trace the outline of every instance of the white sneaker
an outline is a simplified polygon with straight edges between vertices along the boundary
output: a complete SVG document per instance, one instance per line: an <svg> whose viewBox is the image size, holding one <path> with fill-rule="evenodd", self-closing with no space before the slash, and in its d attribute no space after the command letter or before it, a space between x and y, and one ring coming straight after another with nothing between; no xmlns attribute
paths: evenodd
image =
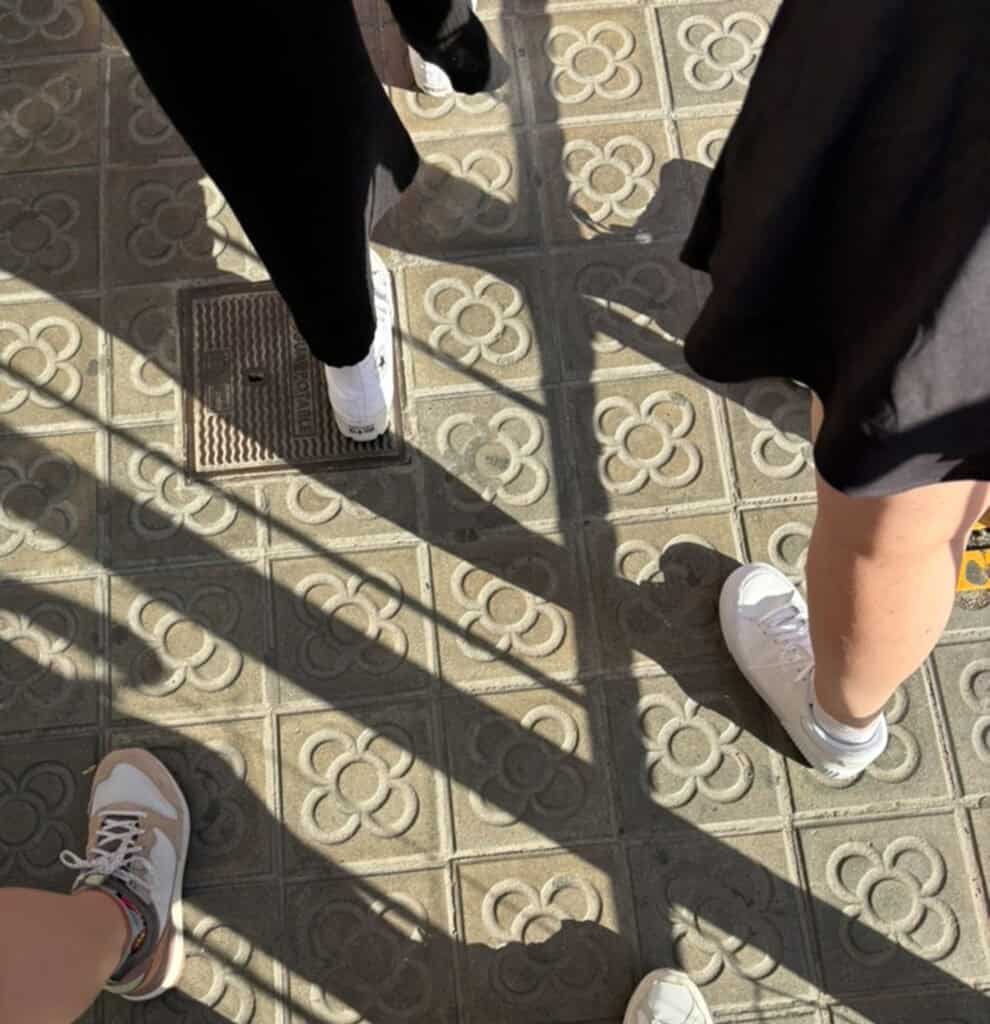
<svg viewBox="0 0 990 1024"><path fill-rule="evenodd" d="M628 1004L623 1024L713 1024L713 1019L706 1002L697 985L684 973L668 969L659 969L647 975L637 988Z"/></svg>
<svg viewBox="0 0 990 1024"><path fill-rule="evenodd" d="M130 749L111 753L97 766L89 806L89 828L85 859L65 850L60 857L66 867L80 872L72 891L92 889L104 892L118 901L128 919L135 923L131 949L104 988L131 1001L149 1001L177 984L185 963L181 896L190 832L190 816L186 801L173 777L159 760L146 751Z"/></svg>
<svg viewBox="0 0 990 1024"><path fill-rule="evenodd" d="M394 335L395 312L391 277L385 264L374 250L369 250L376 319L376 331L369 355L355 366L340 368L325 366L327 389L336 424L343 435L358 442L372 442L388 431L395 386Z"/></svg>
<svg viewBox="0 0 990 1024"><path fill-rule="evenodd" d="M742 673L772 710L809 764L830 777L844 780L858 775L883 753L888 741L886 720L881 714L872 737L863 743L849 743L835 738L820 727L813 716L814 686L814 662L806 603L799 590L780 572L770 565L754 564L738 568L725 582L720 601L720 618L725 641Z"/></svg>
<svg viewBox="0 0 990 1024"><path fill-rule="evenodd" d="M449 96L455 92L449 77L438 65L425 61L413 48L409 46L409 58L415 82L420 91L434 97L439 98ZM477 12L478 0L471 0L472 11Z"/></svg>

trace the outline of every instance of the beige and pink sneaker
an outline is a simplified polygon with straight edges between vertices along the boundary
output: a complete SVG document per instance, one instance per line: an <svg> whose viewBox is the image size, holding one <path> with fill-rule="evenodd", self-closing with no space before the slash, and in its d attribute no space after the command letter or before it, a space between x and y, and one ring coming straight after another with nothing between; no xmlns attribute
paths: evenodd
<svg viewBox="0 0 990 1024"><path fill-rule="evenodd" d="M131 946L105 989L132 1001L150 1000L176 985L184 967L184 947L182 917L182 886L190 833L190 815L186 801L175 779L158 759L144 750L126 749L109 754L96 768L89 806L89 830L85 858L66 851L61 858L66 867L80 872L72 891L101 890L117 900L131 925Z"/></svg>

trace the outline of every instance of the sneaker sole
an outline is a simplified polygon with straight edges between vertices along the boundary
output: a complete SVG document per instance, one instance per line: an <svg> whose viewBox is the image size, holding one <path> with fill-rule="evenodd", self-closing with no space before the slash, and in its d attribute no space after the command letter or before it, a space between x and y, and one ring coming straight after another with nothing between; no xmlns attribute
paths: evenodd
<svg viewBox="0 0 990 1024"><path fill-rule="evenodd" d="M152 991L135 996L123 995L130 1002L145 1002L156 998L176 986L182 975L185 965L185 946L183 926L183 908L182 891L191 830L191 816L187 802L181 790L177 788L181 809L184 813L181 855L172 894L171 921L174 934L170 949L166 970L160 985Z"/></svg>
<svg viewBox="0 0 990 1024"><path fill-rule="evenodd" d="M367 425L355 426L344 423L334 415L334 419L339 432L350 440L360 443L371 443L377 440L388 431L391 417L390 410L385 410L371 419Z"/></svg>
<svg viewBox="0 0 990 1024"><path fill-rule="evenodd" d="M852 768L822 759L822 753L802 727L791 727L787 725L782 714L769 694L764 691L757 678L746 671L730 638L732 634L729 627L736 615L738 604L738 585L727 585L722 591L719 603L720 624L725 642L739 670L770 710L810 766L830 778L838 780L850 780L861 774L877 758L873 757Z"/></svg>

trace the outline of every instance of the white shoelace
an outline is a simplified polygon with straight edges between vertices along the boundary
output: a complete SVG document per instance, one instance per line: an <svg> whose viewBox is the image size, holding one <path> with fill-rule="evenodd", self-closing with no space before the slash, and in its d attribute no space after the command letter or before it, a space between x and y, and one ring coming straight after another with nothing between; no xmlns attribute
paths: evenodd
<svg viewBox="0 0 990 1024"><path fill-rule="evenodd" d="M145 831L141 823L145 813L136 811L118 815L106 814L97 832L94 846L83 859L71 851L63 851L60 856L61 863L72 871L90 872L117 879L132 890L146 902L151 902L155 876L155 866L142 854L139 842Z"/></svg>
<svg viewBox="0 0 990 1024"><path fill-rule="evenodd" d="M777 645L788 661L805 663L796 677L799 681L807 678L814 668L814 662L807 617L795 605L786 604L763 615L756 620L767 639Z"/></svg>

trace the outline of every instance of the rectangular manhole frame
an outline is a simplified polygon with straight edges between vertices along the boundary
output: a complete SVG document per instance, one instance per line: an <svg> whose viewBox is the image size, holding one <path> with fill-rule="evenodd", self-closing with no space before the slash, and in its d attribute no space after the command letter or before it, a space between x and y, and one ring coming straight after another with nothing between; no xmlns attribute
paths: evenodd
<svg viewBox="0 0 990 1024"><path fill-rule="evenodd" d="M233 465L228 468L202 468L196 448L198 436L195 420L197 399L202 409L210 409L204 399L205 386L197 390L196 330L193 320L197 302L238 297L253 300L274 298L281 307L286 337L294 327L287 307L272 282L266 282L234 282L212 285L196 285L179 289L177 301L179 327L180 375L183 440L186 475L193 480L229 480L290 474L343 472L408 464L410 460L405 438L403 414L405 387L402 348L393 335L393 345L396 379L390 428L391 448L361 452L358 443L344 437L336 428L322 379L320 393L326 404L329 428L343 450L303 461L274 460L264 465ZM318 366L320 362L310 354L309 358Z"/></svg>

